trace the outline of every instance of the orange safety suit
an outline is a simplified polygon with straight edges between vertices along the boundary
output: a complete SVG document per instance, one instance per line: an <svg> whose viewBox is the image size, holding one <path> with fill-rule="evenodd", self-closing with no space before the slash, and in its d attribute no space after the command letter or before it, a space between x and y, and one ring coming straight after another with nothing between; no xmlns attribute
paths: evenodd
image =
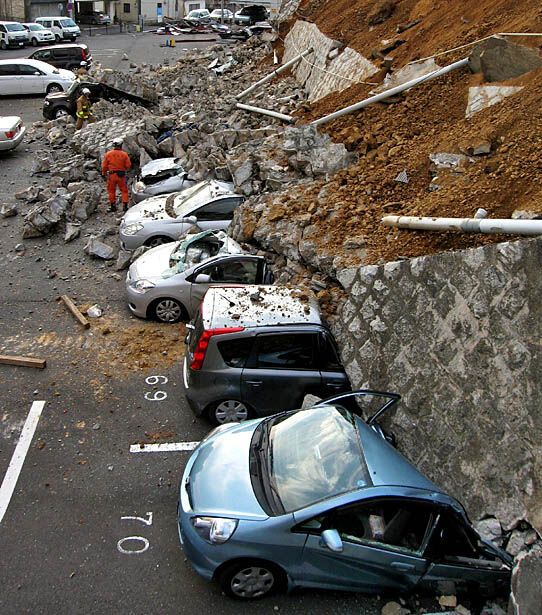
<svg viewBox="0 0 542 615"><path fill-rule="evenodd" d="M126 171L131 168L131 162L128 154L118 147L107 152L104 157L102 163L102 175L108 177L107 186L110 206L114 209L116 201L116 193L117 185L120 190L122 198L122 203L126 209L129 199L126 177Z"/></svg>

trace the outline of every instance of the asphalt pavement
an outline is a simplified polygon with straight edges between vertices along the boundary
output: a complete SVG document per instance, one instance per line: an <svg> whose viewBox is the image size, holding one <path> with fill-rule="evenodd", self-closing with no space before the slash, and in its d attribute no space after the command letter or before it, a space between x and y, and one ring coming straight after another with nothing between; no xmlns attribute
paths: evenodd
<svg viewBox="0 0 542 615"><path fill-rule="evenodd" d="M224 613L379 613L383 602L355 594L306 591L241 605L223 596L216 585L205 582L191 569L178 542L176 520L178 485L189 452L142 452L140 443L198 442L211 428L202 420L194 418L180 391L184 326L141 322L130 315L125 305L123 273L82 253L85 242L91 231L116 228L115 216L105 212L105 206L85 224L81 239L64 245L62 234L22 241L22 215L31 206L20 204L20 215L0 221L0 263L3 289L0 295L0 354L46 358L47 368L41 370L0 364L0 614L186 614L207 612ZM94 57L108 67L124 69L124 53L134 62L157 63L180 56L184 47L162 48L159 36L122 34L81 38L91 46ZM13 193L41 180L28 176L33 157L41 145L23 143L16 151L0 156L0 202L13 200ZM41 97L0 98L0 115L21 114L26 124L41 119ZM57 298L66 293L80 306L98 303L105 310L102 318L93 321L89 330L81 327ZM20 52L0 52L2 58L20 56Z"/></svg>

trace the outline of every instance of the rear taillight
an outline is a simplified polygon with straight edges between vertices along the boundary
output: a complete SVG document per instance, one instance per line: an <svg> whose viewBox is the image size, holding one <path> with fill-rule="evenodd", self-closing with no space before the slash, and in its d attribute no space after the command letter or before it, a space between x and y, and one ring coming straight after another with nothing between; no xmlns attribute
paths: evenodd
<svg viewBox="0 0 542 615"><path fill-rule="evenodd" d="M82 59L84 62L87 58L87 55L85 50L84 49L80 50L82 51Z"/></svg>
<svg viewBox="0 0 542 615"><path fill-rule="evenodd" d="M218 335L240 332L244 330L244 327L233 327L231 328L220 328L205 330L201 335L198 341L196 349L195 348L190 366L191 370L200 370L204 362L205 356L211 337Z"/></svg>
<svg viewBox="0 0 542 615"><path fill-rule="evenodd" d="M17 131L15 130L13 131L9 131L5 132L5 136L9 139L13 138L17 133Z"/></svg>

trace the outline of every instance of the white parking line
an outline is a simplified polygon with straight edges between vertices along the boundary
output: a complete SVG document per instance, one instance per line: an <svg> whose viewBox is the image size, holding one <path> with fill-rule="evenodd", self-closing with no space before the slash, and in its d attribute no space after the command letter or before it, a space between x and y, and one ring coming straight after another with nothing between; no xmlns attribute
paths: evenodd
<svg viewBox="0 0 542 615"><path fill-rule="evenodd" d="M199 442L180 442L178 443L162 443L140 444L135 444L130 446L130 453L170 452L193 451L199 444Z"/></svg>
<svg viewBox="0 0 542 615"><path fill-rule="evenodd" d="M23 465L42 412L46 402L44 401L34 401L24 425L20 436L0 489L0 523L1 523L9 504L15 488Z"/></svg>

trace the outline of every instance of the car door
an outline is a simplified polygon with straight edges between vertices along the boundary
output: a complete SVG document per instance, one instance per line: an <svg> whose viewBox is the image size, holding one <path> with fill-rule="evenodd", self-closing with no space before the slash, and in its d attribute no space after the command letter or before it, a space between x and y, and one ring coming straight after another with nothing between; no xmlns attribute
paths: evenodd
<svg viewBox="0 0 542 615"><path fill-rule="evenodd" d="M321 377L317 359L318 332L314 331L287 328L278 331L258 334L250 357L241 376L241 399L257 410L258 414L268 414L278 411L299 408L306 394L316 394L321 386Z"/></svg>
<svg viewBox="0 0 542 615"><path fill-rule="evenodd" d="M330 396L349 391L352 389L347 375L341 363L335 342L330 332L324 330L318 335L319 349L318 356L322 379L321 391L320 396L324 399Z"/></svg>
<svg viewBox="0 0 542 615"><path fill-rule="evenodd" d="M413 589L427 570L429 564L422 554L436 515L434 507L427 503L399 497L359 501L327 512L297 526L296 531L307 532L307 538L302 556L303 585L355 590L371 593L406 591ZM333 551L322 540L321 535L324 530L336 530L342 542L341 552Z"/></svg>
<svg viewBox="0 0 542 615"><path fill-rule="evenodd" d="M507 554L493 545L483 542L462 517L453 511L444 509L439 516L424 554L430 563L429 567L420 582L420 587L426 590L439 590L445 585L450 593L464 592L471 593L479 593L485 596L495 595L509 588L512 558Z"/></svg>
<svg viewBox="0 0 542 615"><path fill-rule="evenodd" d="M231 222L235 209L245 200L241 197L220 197L194 211L192 215L196 216L198 226L203 230L223 230L227 228Z"/></svg>
<svg viewBox="0 0 542 615"><path fill-rule="evenodd" d="M45 73L36 67L29 64L18 64L19 76L19 91L23 94L44 94L47 85Z"/></svg>
<svg viewBox="0 0 542 615"><path fill-rule="evenodd" d="M263 257L253 257L245 255L235 255L224 257L218 260L215 260L196 269L195 273L190 276L191 285L190 292L190 304L192 312L196 310L210 286L229 284L258 284L261 277L261 270L265 263ZM194 280L201 274L207 275L211 279L206 283L198 283Z"/></svg>
<svg viewBox="0 0 542 615"><path fill-rule="evenodd" d="M20 85L19 81L20 77L18 67L16 64L0 64L0 93L3 95L16 95L20 93Z"/></svg>

